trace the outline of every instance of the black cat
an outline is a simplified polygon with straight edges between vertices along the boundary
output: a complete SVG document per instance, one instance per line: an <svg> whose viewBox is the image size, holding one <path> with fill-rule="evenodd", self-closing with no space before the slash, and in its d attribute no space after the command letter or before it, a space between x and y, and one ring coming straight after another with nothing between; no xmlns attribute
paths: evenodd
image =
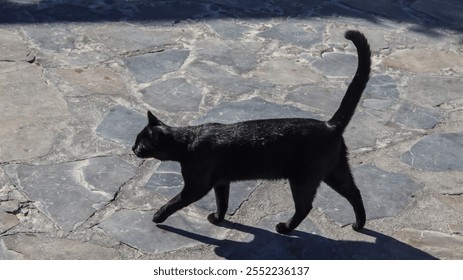
<svg viewBox="0 0 463 280"><path fill-rule="evenodd" d="M295 215L285 223L279 223L275 229L280 233L285 234L296 228L312 209L312 203L321 180L325 182L350 202L355 212L356 221L353 225L354 231L364 228L366 217L361 195L353 180L348 161L348 152L342 135L352 116L369 79L371 65L369 44L363 34L357 31L346 31L345 38L353 42L357 49L358 57L358 66L355 76L350 84L338 110L329 121L298 118L255 120L229 124L209 123L197 126L173 127L167 125L148 112L149 123L138 135L132 151L139 157L180 162L184 185L183 190L155 213L152 220L156 223L161 223L178 210L202 198L213 188L215 192L217 212L209 215L208 220L215 225L224 219L228 205L230 182L243 180L264 179L288 179L295 204Z"/></svg>

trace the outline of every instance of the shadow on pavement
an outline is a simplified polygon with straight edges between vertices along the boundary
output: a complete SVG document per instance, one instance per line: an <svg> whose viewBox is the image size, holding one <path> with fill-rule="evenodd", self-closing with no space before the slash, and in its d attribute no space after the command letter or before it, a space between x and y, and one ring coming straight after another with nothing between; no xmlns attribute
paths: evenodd
<svg viewBox="0 0 463 280"><path fill-rule="evenodd" d="M298 231L294 231L291 236L281 235L267 230L244 225L238 223L224 222L222 226L234 230L250 234L254 238L248 242L244 242L228 240L219 240L180 229L164 225L158 225L159 228L203 243L217 246L214 252L219 256L228 259L260 259L264 260L279 259L301 259L324 260L426 260L437 259L427 253L410 246L393 238L371 230L365 229L361 233L376 238L376 242L372 243L361 241L349 241L335 240L316 235Z"/></svg>
<svg viewBox="0 0 463 280"><path fill-rule="evenodd" d="M280 1L260 0L253 1L241 0L232 1L228 0L170 1L162 0L112 0L96 1L74 0L24 0L20 1L12 0L0 0L0 24L38 23L81 22L115 22L119 21L138 22L164 22L168 24L174 24L184 20L231 18L257 19L299 17L303 18L314 17L339 17L354 18L378 23L378 18L382 17L400 23L413 23L417 25L416 30L423 33L434 34L430 29L443 27L461 31L463 26L457 22L459 10L446 8L442 13L444 18L453 18L449 22L420 12L412 7L418 0L411 0L398 3L395 1L379 3L371 6L367 1L335 1L313 0L284 0ZM449 7L455 6L456 0L441 0L442 3L449 3ZM431 5L437 5L435 0Z"/></svg>

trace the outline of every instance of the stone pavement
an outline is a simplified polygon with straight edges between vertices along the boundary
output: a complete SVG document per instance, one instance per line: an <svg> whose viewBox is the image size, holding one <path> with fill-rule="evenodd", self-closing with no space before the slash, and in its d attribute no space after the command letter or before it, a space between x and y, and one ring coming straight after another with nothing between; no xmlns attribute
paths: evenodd
<svg viewBox="0 0 463 280"><path fill-rule="evenodd" d="M0 0L0 259L436 259L463 259L463 5L460 0L298 0L134 1ZM222 227L210 225L204 217L216 207L211 195L176 214L159 227L151 222L151 215L182 187L178 163L136 159L130 149L136 135L146 123L146 111L150 110L170 125L187 125L213 121L226 123L257 118L300 117L329 118L337 108L356 67L355 47L342 37L346 29L360 29L369 38L373 53L373 75L345 136L350 150L354 175L365 200L368 219L365 231L357 233L348 226L353 220L353 212L348 203L324 185L319 190L313 211L292 236L281 236L274 231L274 226L293 212L292 199L286 182L251 181L233 184L228 220Z"/></svg>

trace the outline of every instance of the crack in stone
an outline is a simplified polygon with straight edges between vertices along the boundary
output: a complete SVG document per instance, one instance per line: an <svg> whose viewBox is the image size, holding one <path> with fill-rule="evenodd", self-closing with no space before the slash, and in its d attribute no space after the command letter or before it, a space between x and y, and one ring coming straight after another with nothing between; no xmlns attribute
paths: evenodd
<svg viewBox="0 0 463 280"><path fill-rule="evenodd" d="M457 193L443 193L444 196L456 197L457 196L463 196L463 192L459 192Z"/></svg>
<svg viewBox="0 0 463 280"><path fill-rule="evenodd" d="M263 181L259 181L258 183L249 194L246 199L245 199L240 203L238 205L235 210L231 213L227 214L230 216L234 216L246 202L250 200L250 198L253 194L253 193L257 191L257 190L263 183Z"/></svg>
<svg viewBox="0 0 463 280"><path fill-rule="evenodd" d="M126 58L136 56L147 54L156 53L160 53L165 51L169 49L180 48L182 48L177 44L164 44L166 45L152 47L150 48L136 50L132 51L128 51L120 54L120 55L122 58Z"/></svg>

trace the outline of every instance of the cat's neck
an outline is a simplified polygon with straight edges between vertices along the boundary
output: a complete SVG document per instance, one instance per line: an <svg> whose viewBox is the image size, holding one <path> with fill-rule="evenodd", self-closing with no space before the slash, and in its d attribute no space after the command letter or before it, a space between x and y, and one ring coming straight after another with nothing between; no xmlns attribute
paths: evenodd
<svg viewBox="0 0 463 280"><path fill-rule="evenodd" d="M170 128L172 139L172 143L170 143L170 152L169 152L171 160L180 162L186 159L188 151L188 147L192 137L192 132L185 127L172 127Z"/></svg>

